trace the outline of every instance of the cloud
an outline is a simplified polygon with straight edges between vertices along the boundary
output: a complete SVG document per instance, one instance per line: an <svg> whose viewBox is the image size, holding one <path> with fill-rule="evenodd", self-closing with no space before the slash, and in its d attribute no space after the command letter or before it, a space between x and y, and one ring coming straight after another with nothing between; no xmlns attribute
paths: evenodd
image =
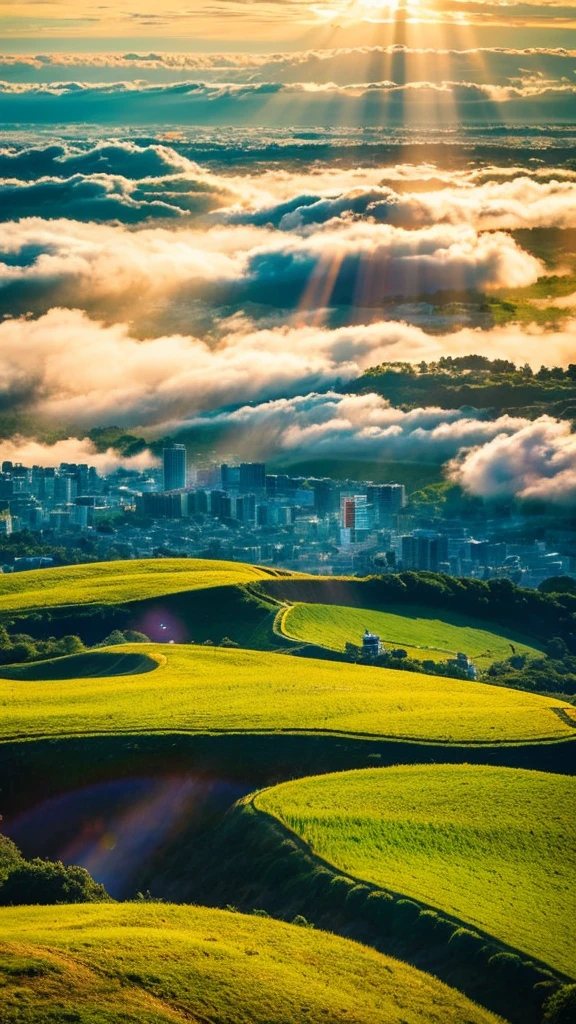
<svg viewBox="0 0 576 1024"><path fill-rule="evenodd" d="M0 207L11 219L42 215L50 217L66 217L72 220L100 222L119 221L125 224L136 224L151 220L164 220L196 216L222 206L234 197L222 185L220 189L207 181L183 178L145 179L136 183L120 176L108 174L75 175L69 178L41 177L31 183L12 179L0 181Z"/></svg>
<svg viewBox="0 0 576 1024"><path fill-rule="evenodd" d="M576 501L576 436L567 422L544 416L532 423L528 423L512 434L501 433L488 443L481 445L451 461L448 468L449 476L470 493L487 497L512 497L571 505Z"/></svg>
<svg viewBox="0 0 576 1024"><path fill-rule="evenodd" d="M324 196L313 194L296 196L277 205L248 211L222 213L218 217L232 223L249 223L274 226L283 231L300 231L311 225L323 225L337 218L372 220L410 229L426 227L436 224L469 224L478 230L488 230L545 227L571 228L576 226L576 182L556 180L537 181L525 174L508 181L488 181L475 187L464 179L457 188L444 186L440 191L433 188L423 193L411 193L409 178L401 195L390 187L359 187L335 196Z"/></svg>
<svg viewBox="0 0 576 1024"><path fill-rule="evenodd" d="M183 229L175 232L159 227L130 230L124 227L32 218L0 225L0 298L7 313L60 305L81 306L108 316L130 309L135 320L160 303L203 301L240 303L252 300L284 308L300 303L305 307L354 302L358 305L380 302L386 296L431 294L441 289L480 289L531 285L545 272L541 262L521 248L511 237L500 232L481 234L466 226L443 225L408 232L386 224L357 223L340 225L302 238L253 226L216 227L206 231Z"/></svg>
<svg viewBox="0 0 576 1024"><path fill-rule="evenodd" d="M198 433L207 428L219 428L250 449L254 457L340 458L368 460L446 463L446 475L469 492L487 499L504 498L536 499L551 503L570 504L576 499L576 435L570 432L570 423L544 416L532 422L521 417L501 416L492 420L481 412L420 408L407 412L391 407L387 401L375 394L353 396L329 393L302 395L192 420L187 426Z"/></svg>
<svg viewBox="0 0 576 1024"><path fill-rule="evenodd" d="M41 84L80 78L84 82L108 82L136 73L149 84L181 81L184 76L192 81L242 83L261 81L287 84L305 81L326 84L348 85L359 82L391 80L400 84L423 76L427 81L457 80L475 81L481 67L484 80L504 86L524 68L556 79L571 73L576 57L576 51L572 49L541 47L513 48L472 47L468 49L437 49L390 45L386 46L352 46L270 54L244 53L62 53L27 55L3 55L0 59L0 79Z"/></svg>
<svg viewBox="0 0 576 1024"><path fill-rule="evenodd" d="M141 146L131 141L116 140L82 144L66 142L51 143L45 146L5 145L0 148L0 176L28 181L40 177L69 178L75 175L112 174L135 180L150 177L156 178L184 174L194 177L202 177L201 168L171 147L158 143Z"/></svg>
<svg viewBox="0 0 576 1024"><path fill-rule="evenodd" d="M420 329L403 323L385 322L335 329L281 326L259 329L241 316L222 321L210 342L180 334L141 341L134 337L124 323L107 327L77 310L54 309L42 317L7 320L0 324L0 404L7 410L29 412L54 422L86 426L116 424L157 434L181 429L200 415L209 416L253 402L263 405L269 400L287 401L308 391L327 390L337 382L355 379L366 369L384 361L434 359L442 355L481 354L540 365L545 350L547 361L565 365L573 359L574 324L568 324L564 332L545 332L537 328L521 331L516 325L489 331L465 330L449 335L429 335ZM275 445L274 433L269 434L269 444Z"/></svg>
<svg viewBox="0 0 576 1024"><path fill-rule="evenodd" d="M485 414L435 408L419 408L408 412L392 407L387 400L376 394L344 395L329 392L324 394L314 393L276 400L254 406L245 406L233 411L193 418L184 425L190 429L225 428L241 439L247 434L253 444L259 443L261 453L294 454L304 457L377 458L387 462L403 460L442 463L465 447L493 439L504 432L511 433L522 427L526 420L504 416L495 421L488 419Z"/></svg>
<svg viewBox="0 0 576 1024"><path fill-rule="evenodd" d="M504 85L446 78L439 82L416 79L398 83L391 80L361 82L343 85L302 81L288 84L271 82L219 84L193 81L165 84L150 84L139 81L92 83L69 81L46 84L13 82L0 83L4 120L8 123L108 123L127 124L174 123L183 125L284 127L291 126L380 126L384 123L437 125L471 123L531 125L572 121L576 82L564 79Z"/></svg>
<svg viewBox="0 0 576 1024"><path fill-rule="evenodd" d="M7 440L0 440L0 461L7 460L27 466L53 467L65 463L86 463L97 468L102 474L109 474L120 468L138 471L142 471L157 465L158 461L149 450L145 450L137 455L129 457L121 457L112 448L100 453L89 438L70 437L51 444L45 444L17 434Z"/></svg>

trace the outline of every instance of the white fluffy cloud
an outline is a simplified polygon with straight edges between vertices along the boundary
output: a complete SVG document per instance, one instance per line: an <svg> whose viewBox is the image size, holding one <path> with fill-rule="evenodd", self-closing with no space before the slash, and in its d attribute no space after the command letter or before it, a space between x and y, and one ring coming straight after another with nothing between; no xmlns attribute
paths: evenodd
<svg viewBox="0 0 576 1024"><path fill-rule="evenodd" d="M400 193L389 187L363 186L335 195L296 195L275 206L223 213L220 217L239 222L263 224L269 223L285 231L300 231L332 223L337 218L374 220L409 229L419 229L437 224L469 225L476 230L507 230L542 227L572 228L576 226L576 182L568 180L537 181L523 173L507 181L490 181L477 185L463 178L456 188L444 184L441 190L432 187L427 191L411 192L409 178L405 179L404 191Z"/></svg>
<svg viewBox="0 0 576 1024"><path fill-rule="evenodd" d="M409 231L386 224L342 223L301 237L250 225L213 228L205 231L183 229L176 232L158 227L130 230L125 227L31 218L0 225L0 290L8 309L15 311L61 304L75 305L108 313L130 309L133 316L162 300L204 298L216 302L256 300L286 308L296 304L324 306L334 303L376 303L386 296L430 294L440 290L490 289L505 286L522 287L534 283L544 272L543 263L522 249L509 235L499 232L479 234L467 226L442 225Z"/></svg>
<svg viewBox="0 0 576 1024"><path fill-rule="evenodd" d="M125 324L105 326L77 310L54 309L38 319L18 318L0 323L0 399L5 408L25 409L57 421L88 425L117 423L161 431L177 428L196 414L287 395L292 396L357 377L365 368L390 360L418 361L475 353L540 365L545 351L546 361L567 366L574 354L574 324L568 324L565 331L555 333L509 326L488 331L467 329L447 335L427 335L423 330L402 323L386 322L328 330L312 326L259 328L240 317L221 322L211 345L196 337L173 335L141 341L134 337Z"/></svg>
<svg viewBox="0 0 576 1024"><path fill-rule="evenodd" d="M122 467L128 469L140 471L147 469L157 464L157 460L148 449L135 456L124 458L112 449L100 453L89 438L70 437L49 445L20 435L14 435L11 439L0 441L0 461L7 460L29 466L51 467L66 463L86 463L97 468L101 473L108 474Z"/></svg>
<svg viewBox="0 0 576 1024"><path fill-rule="evenodd" d="M343 395L328 392L278 400L209 417L196 417L188 426L198 428L218 426L232 433L236 439L247 439L254 454L292 455L301 458L335 457L380 460L384 462L405 461L446 463L447 475L469 492L489 499L518 497L562 504L573 503L576 497L576 436L571 432L569 423L544 416L532 422L521 417L501 416L493 420L486 418L481 412L420 408L405 412L392 406L378 395Z"/></svg>
<svg viewBox="0 0 576 1024"><path fill-rule="evenodd" d="M543 416L534 422L525 424L511 435L501 431L494 439L451 461L448 470L450 477L471 493L485 497L515 497L569 505L576 501L576 434L572 433L570 423Z"/></svg>

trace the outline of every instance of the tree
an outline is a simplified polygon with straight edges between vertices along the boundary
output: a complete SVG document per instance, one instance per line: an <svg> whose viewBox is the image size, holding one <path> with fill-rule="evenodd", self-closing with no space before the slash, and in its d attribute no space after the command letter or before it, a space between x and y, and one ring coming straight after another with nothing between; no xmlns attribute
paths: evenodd
<svg viewBox="0 0 576 1024"><path fill-rule="evenodd" d="M45 861L38 858L31 861L20 864L11 871L0 886L0 906L19 905L46 905L60 903L100 902L111 900L104 886L94 881L86 869L75 865L67 867L61 862Z"/></svg>
<svg viewBox="0 0 576 1024"><path fill-rule="evenodd" d="M571 984L562 987L548 999L545 1005L544 1021L548 1024L576 1024L576 984Z"/></svg>
<svg viewBox="0 0 576 1024"><path fill-rule="evenodd" d="M85 652L85 646L81 639L76 635L67 635L57 642L57 653L64 655L70 655Z"/></svg>
<svg viewBox="0 0 576 1024"><path fill-rule="evenodd" d="M548 658L555 660L562 660L568 656L568 648L564 640L558 637L553 637L546 643L546 654Z"/></svg>
<svg viewBox="0 0 576 1024"><path fill-rule="evenodd" d="M538 589L541 593L547 594L562 593L567 593L576 594L576 578L566 575L560 576L553 576L544 580L539 584Z"/></svg>
<svg viewBox="0 0 576 1024"><path fill-rule="evenodd" d="M100 647L105 647L109 646L122 645L126 643L126 636L122 631L115 629L97 645Z"/></svg>

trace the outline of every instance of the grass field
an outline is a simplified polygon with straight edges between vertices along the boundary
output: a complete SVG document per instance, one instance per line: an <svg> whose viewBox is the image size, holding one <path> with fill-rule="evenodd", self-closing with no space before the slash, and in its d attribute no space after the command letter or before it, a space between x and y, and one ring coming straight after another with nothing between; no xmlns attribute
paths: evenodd
<svg viewBox="0 0 576 1024"><path fill-rule="evenodd" d="M321 645L342 652L347 642L359 645L365 628L378 634L386 645L404 648L410 657L442 661L460 651L465 652L479 668L486 668L495 661L511 657L511 643L517 652L537 656L539 652L512 632L494 627L490 629L472 619L445 612L442 618L436 618L434 611L423 608L406 608L401 615L388 611L330 605L299 603L288 609L282 619L282 629L288 637Z"/></svg>
<svg viewBox="0 0 576 1024"><path fill-rule="evenodd" d="M176 645L137 644L111 648L106 652L92 651L84 666L85 678L70 678L70 661L64 657L33 665L31 682L29 665L0 670L0 741L23 738L125 733L176 732L327 732L452 743L513 743L576 738L568 716L576 714L574 708L565 709L560 701L502 687L391 670L252 651ZM133 675L101 676L101 655L123 653L162 661L155 670Z"/></svg>
<svg viewBox="0 0 576 1024"><path fill-rule="evenodd" d="M187 591L259 581L276 575L274 571L242 563L210 560L167 558L163 559L105 562L0 575L0 612L81 604L127 602Z"/></svg>
<svg viewBox="0 0 576 1024"><path fill-rule="evenodd" d="M12 908L0 910L0 1024L61 1024L64 1020L85 1024L184 1024L191 1021L219 1024L287 1024L341 1022L356 1024L497 1024L498 1018L431 976L353 942L325 933L258 917L201 908L166 905L90 905Z"/></svg>
<svg viewBox="0 0 576 1024"><path fill-rule="evenodd" d="M289 782L261 792L252 799L256 807L275 816L304 839L314 853L349 874L422 901L475 926L572 977L576 977L576 846L573 826L576 814L576 779L547 773L480 766L414 766L347 772Z"/></svg>

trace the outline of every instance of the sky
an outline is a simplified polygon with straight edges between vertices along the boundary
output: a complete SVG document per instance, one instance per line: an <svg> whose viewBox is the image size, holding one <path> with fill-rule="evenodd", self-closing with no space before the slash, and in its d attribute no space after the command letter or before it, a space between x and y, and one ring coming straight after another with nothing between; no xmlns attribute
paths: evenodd
<svg viewBox="0 0 576 1024"><path fill-rule="evenodd" d="M247 457L290 459L315 456L432 462L467 489L491 496L548 496L562 504L576 499L576 442L567 420L476 409L395 409L377 395L344 395L345 386L369 368L390 361L417 362L474 353L539 368L542 362L564 368L575 361L576 311L576 46L576 7L558 3L503 0L318 0L204 0L160 6L155 2L4 2L0 14L0 456L55 464L61 458L91 461L90 429L115 424L149 439L169 434L214 438L219 446L233 444ZM534 311L520 322L501 322L489 310L511 290ZM442 302L447 294L462 297L455 313ZM543 306L555 314L545 325L538 313Z"/></svg>
<svg viewBox="0 0 576 1024"><path fill-rule="evenodd" d="M566 34L576 27L576 7L558 0L422 0L218 0L175 0L159 7L157 0L122 0L118 3L103 3L98 0L37 0L28 3L17 0L4 0L0 5L0 32L5 53L45 47L50 40L54 49L66 52L148 46L169 50L265 52L348 46L404 44L412 46L445 46L463 48L475 45L558 46L567 44Z"/></svg>

